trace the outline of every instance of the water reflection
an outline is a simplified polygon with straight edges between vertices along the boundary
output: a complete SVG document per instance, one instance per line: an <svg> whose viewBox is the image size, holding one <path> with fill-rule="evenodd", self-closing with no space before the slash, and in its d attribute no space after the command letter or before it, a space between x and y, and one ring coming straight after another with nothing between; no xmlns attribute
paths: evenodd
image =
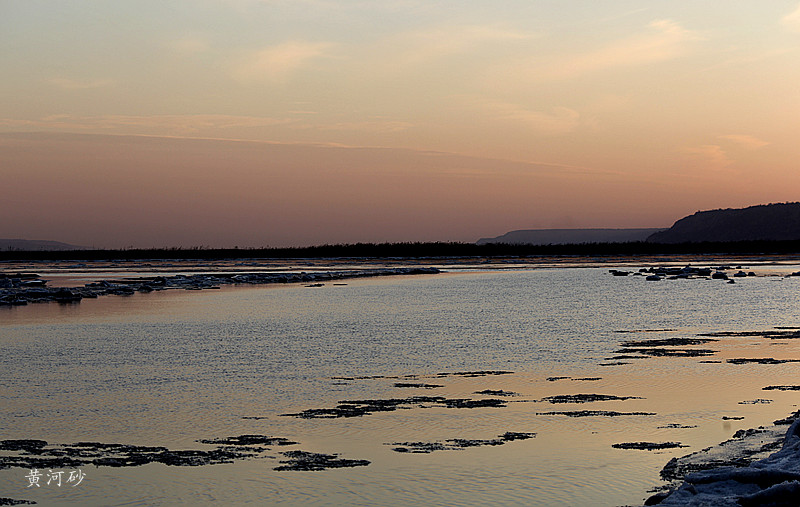
<svg viewBox="0 0 800 507"><path fill-rule="evenodd" d="M652 338L648 333L614 333L620 330L671 329L658 337L690 337L705 331L736 331L798 325L797 310L787 306L800 280L748 279L734 286L693 279L648 285L642 279L609 277L606 270L585 268L510 272L466 272L447 275L347 281L347 286L230 288L201 292L171 291L126 297L108 296L71 306L47 304L1 310L0 321L2 426L4 439L36 438L63 444L86 441L198 449L197 440L247 434L272 435L298 441L297 449L371 461L367 467L309 472L276 472L277 450L265 458L197 468L153 464L115 469L89 466L86 483L70 491L26 491L22 469L0 470L0 488L21 498L82 504L253 502L275 504L441 504L614 505L640 502L658 481L657 472L669 458L688 450L636 451L610 448L617 442L678 440L696 450L728 438L738 429L756 426L787 415L798 394L761 391L768 384L781 384L797 370L792 363L769 365L700 362L708 358L652 357L610 367L598 366L626 340ZM306 419L281 415L335 406L342 401L438 396L450 399L485 399L475 392L488 389L515 392L503 407L461 408L411 403L401 409L347 418ZM779 342L750 337L730 337L713 344L714 359L763 356L800 358L794 340ZM423 454L394 452L387 442L492 439L506 432L536 432L535 439ZM599 401L565 407L542 401L547 396L585 393L636 396L643 399ZM655 412L655 416L573 418L539 412L581 410ZM437 373L508 370L513 375L441 376ZM402 382L443 385L432 389L394 386ZM739 404L743 401L768 397L771 404ZM723 415L745 419L722 421Z"/></svg>

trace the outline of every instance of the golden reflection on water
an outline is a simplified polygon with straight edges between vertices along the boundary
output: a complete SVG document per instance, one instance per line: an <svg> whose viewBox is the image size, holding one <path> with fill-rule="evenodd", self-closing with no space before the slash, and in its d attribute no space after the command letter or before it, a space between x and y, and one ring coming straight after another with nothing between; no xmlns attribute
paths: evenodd
<svg viewBox="0 0 800 507"><path fill-rule="evenodd" d="M23 469L0 470L0 490L4 496L32 499L47 504L106 505L249 503L277 505L478 505L616 505L641 503L650 487L659 485L658 471L668 460L728 439L736 430L768 424L796 409L797 392L763 391L764 386L785 384L796 377L797 363L770 365L724 363L725 359L741 357L800 358L797 341L731 337L703 346L720 351L713 357L654 357L615 366L567 363L540 368L535 361L509 375L437 377L438 370L397 365L387 375L412 374L418 377L402 381L442 384L436 389L395 388L396 377L338 381L308 370L295 380L277 379L259 364L268 349L242 342L253 355L240 356L230 347L207 350L215 342L191 334L205 322L221 324L232 344L239 338L238 326L259 324L259 318L287 315L326 318L340 306L357 316L377 290L414 288L403 300L373 301L370 311L381 310L381 322L391 327L396 305L414 308L413 298L435 277L348 281L348 287L327 287L322 290L344 290L330 297L309 297L311 289L299 286L222 289L218 291L171 291L126 297L108 296L70 306L47 304L1 310L0 345L14 351L31 339L46 347L73 347L82 330L101 325L117 331L138 323L145 334L153 326L171 326L181 347L162 343L158 335L148 344L155 349L133 352L141 336L103 335L96 347L130 347L132 356L147 359L149 352L167 361L154 373L135 361L116 363L112 353L106 363L50 363L57 371L70 406L13 392L6 381L0 388L4 409L2 438L41 438L57 444L85 440L166 446L172 449L203 449L196 439L251 434L282 436L301 443L287 448L342 455L346 458L371 460L369 467L307 472L275 472L281 448L269 450L266 458L199 467L172 467L159 464L122 468L86 466L87 481L76 488L27 490ZM422 396L482 398L474 393L486 389L512 391L506 407L465 409L411 407L354 418L300 419L279 414L334 406L338 400ZM495 438L506 432L536 432L535 438L487 446L420 454L393 452L391 443ZM546 396L591 393L643 398L572 404L552 404L541 400ZM539 413L566 410L596 410L657 413L653 416L571 417ZM648 451L612 449L611 444L638 441L684 443L688 448ZM221 359L214 367L180 359L180 354L203 354ZM38 378L35 353L26 380L31 389L46 388ZM116 377L123 388L92 386L92 375L111 384ZM692 336L693 329L680 328L666 336ZM450 279L473 280L486 274L460 274ZM326 349L310 350L324 365ZM771 399L769 404L741 404L754 399ZM697 427L664 428L671 423ZM722 415L744 419L723 421ZM569 377L549 382L549 376ZM291 393L304 388L302 398ZM620 334L619 341L635 337ZM722 363L701 363L711 358Z"/></svg>

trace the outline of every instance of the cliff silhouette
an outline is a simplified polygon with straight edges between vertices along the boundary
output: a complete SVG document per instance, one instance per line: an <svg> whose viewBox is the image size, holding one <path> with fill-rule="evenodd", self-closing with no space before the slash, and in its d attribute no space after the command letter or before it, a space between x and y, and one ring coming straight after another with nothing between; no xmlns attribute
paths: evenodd
<svg viewBox="0 0 800 507"><path fill-rule="evenodd" d="M0 238L0 250L17 251L51 251L74 250L86 250L87 247L74 245L57 241L43 240L34 240L18 239Z"/></svg>
<svg viewBox="0 0 800 507"><path fill-rule="evenodd" d="M482 238L477 241L478 245L497 243L509 244L550 245L577 244L586 243L614 243L643 241L656 232L664 230L663 228L637 228L619 229L597 228L595 229L547 229L515 230L493 238Z"/></svg>
<svg viewBox="0 0 800 507"><path fill-rule="evenodd" d="M647 242L656 243L738 242L743 241L775 241L800 240L800 202L778 203L759 205L738 209L721 209L700 211L676 221L671 228L651 235L647 238Z"/></svg>

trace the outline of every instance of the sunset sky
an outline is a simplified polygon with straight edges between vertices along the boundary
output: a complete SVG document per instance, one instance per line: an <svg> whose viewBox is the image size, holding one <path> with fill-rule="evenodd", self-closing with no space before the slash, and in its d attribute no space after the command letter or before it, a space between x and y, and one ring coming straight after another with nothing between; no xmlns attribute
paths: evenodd
<svg viewBox="0 0 800 507"><path fill-rule="evenodd" d="M518 1L136 0L0 0L0 238L47 239L94 247L289 246L366 241L472 241L518 228L663 227L698 210L800 200L800 3L796 1L522 0Z"/></svg>

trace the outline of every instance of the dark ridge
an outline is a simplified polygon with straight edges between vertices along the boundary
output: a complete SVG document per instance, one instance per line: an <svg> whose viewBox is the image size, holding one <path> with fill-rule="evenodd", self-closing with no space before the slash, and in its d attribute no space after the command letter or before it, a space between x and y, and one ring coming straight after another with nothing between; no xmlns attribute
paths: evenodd
<svg viewBox="0 0 800 507"><path fill-rule="evenodd" d="M510 374L514 373L510 371L498 370L482 370L478 371L451 372L445 372L437 373L435 377L459 376L466 377L475 377L493 375L503 375Z"/></svg>
<svg viewBox="0 0 800 507"><path fill-rule="evenodd" d="M666 339L654 339L642 340L626 341L621 343L622 347L630 348L643 347L651 348L652 347L679 346L698 345L718 341L718 340L710 338L668 338Z"/></svg>
<svg viewBox="0 0 800 507"><path fill-rule="evenodd" d="M15 499L10 498L0 497L0 506L11 505L33 505L37 503L35 501Z"/></svg>
<svg viewBox="0 0 800 507"><path fill-rule="evenodd" d="M678 442L665 442L661 443L647 442L624 442L622 443L612 444L612 448L625 449L646 450L650 451L655 450L689 447Z"/></svg>
<svg viewBox="0 0 800 507"><path fill-rule="evenodd" d="M262 446L283 446L297 444L287 439L263 435L242 435L223 438L201 440L197 442L216 445L212 450L170 450L165 447L144 446L114 443L90 442L78 442L70 445L53 444L40 440L0 440L0 450L5 451L0 457L0 469L15 468L54 468L87 466L124 467L140 466L150 463L160 463L170 466L201 466L214 464L231 463L235 461L262 457L269 448Z"/></svg>
<svg viewBox="0 0 800 507"><path fill-rule="evenodd" d="M55 250L78 250L87 249L87 247L70 244L57 241L45 240L36 240L18 239L0 238L0 250L15 251L39 251L46 250L50 251Z"/></svg>
<svg viewBox="0 0 800 507"><path fill-rule="evenodd" d="M607 417L628 416L652 416L657 414L649 412L623 412L611 411L589 410L582 410L580 411L561 411L537 412L537 415L564 415L570 417L584 417L603 416Z"/></svg>
<svg viewBox="0 0 800 507"><path fill-rule="evenodd" d="M499 446L511 441L529 439L535 437L537 433L519 432L507 432L493 439L448 439L443 442L438 441L434 442L399 442L385 444L387 445L398 446L391 449L396 452L405 453L430 453L435 451L450 450L462 450L469 447L492 446Z"/></svg>
<svg viewBox="0 0 800 507"><path fill-rule="evenodd" d="M498 243L539 245L589 243L612 243L638 241L643 241L653 234L665 230L664 228L624 228L620 229L602 228L591 228L587 229L541 229L515 230L493 238L480 238L476 244Z"/></svg>
<svg viewBox="0 0 800 507"><path fill-rule="evenodd" d="M622 396L598 394L573 394L571 395L556 395L546 397L538 401L547 402L552 404L569 403L585 403L599 401L622 401L630 399L644 399L636 396Z"/></svg>
<svg viewBox="0 0 800 507"><path fill-rule="evenodd" d="M724 332L712 332L699 334L698 336L732 337L761 337L773 339L791 339L800 338L800 331L793 328L774 328L778 331L767 330L769 331L746 331L736 332L732 331Z"/></svg>
<svg viewBox="0 0 800 507"><path fill-rule="evenodd" d="M667 356L674 357L696 357L712 355L718 351L710 349L688 349L666 348L625 348L615 351L619 354L629 354L633 353L654 357L663 357Z"/></svg>
<svg viewBox="0 0 800 507"><path fill-rule="evenodd" d="M638 329L636 330L615 330L614 333L648 333L669 332L674 332L678 329Z"/></svg>
<svg viewBox="0 0 800 507"><path fill-rule="evenodd" d="M298 413L281 414L281 415L306 419L360 417L378 412L388 412L400 409L437 407L456 408L479 408L486 407L499 408L507 406L507 400L491 398L487 399L451 399L440 396L413 396L406 398L376 399L370 400L344 400L339 402L336 407L330 408L308 409Z"/></svg>
<svg viewBox="0 0 800 507"><path fill-rule="evenodd" d="M412 388L431 389L444 387L443 385L437 384L415 383L405 383L397 382L399 383L394 383L394 387L401 388Z"/></svg>
<svg viewBox="0 0 800 507"><path fill-rule="evenodd" d="M295 450L280 453L289 459L278 461L283 464L272 469L279 471L320 471L333 468L345 468L370 465L370 461L366 460L359 460L340 458L338 454L326 454Z"/></svg>
<svg viewBox="0 0 800 507"><path fill-rule="evenodd" d="M581 256L617 256L675 254L750 254L759 255L800 253L800 240L759 241L662 243L647 242L603 243L589 243L554 245L519 245L500 243L482 244L450 242L383 243L377 244L367 243L327 245L304 247L277 248L217 249L199 247L189 248L82 250L52 251L0 251L0 260L10 261L43 260L131 260L154 259L234 259L251 258L282 259L293 258L369 258L492 257Z"/></svg>
<svg viewBox="0 0 800 507"><path fill-rule="evenodd" d="M198 442L208 444L240 446L259 445L263 445L272 446L277 445L279 446L294 445L298 443L282 437L275 437L263 435L240 435L231 437L210 439L202 439L196 441Z"/></svg>
<svg viewBox="0 0 800 507"><path fill-rule="evenodd" d="M699 211L694 214L678 220L670 229L652 234L646 241L656 243L678 243L716 241L720 242L743 241L776 241L800 239L800 203L778 203L754 206L738 209L721 209L705 211Z"/></svg>
<svg viewBox="0 0 800 507"><path fill-rule="evenodd" d="M501 390L497 390L485 389L485 390L474 392L474 394L479 394L495 396L516 396L519 394L514 392Z"/></svg>
<svg viewBox="0 0 800 507"><path fill-rule="evenodd" d="M776 364L780 364L792 362L800 362L800 359L786 359L764 358L733 358L725 360L727 363L740 365L743 364L767 364L771 365Z"/></svg>

